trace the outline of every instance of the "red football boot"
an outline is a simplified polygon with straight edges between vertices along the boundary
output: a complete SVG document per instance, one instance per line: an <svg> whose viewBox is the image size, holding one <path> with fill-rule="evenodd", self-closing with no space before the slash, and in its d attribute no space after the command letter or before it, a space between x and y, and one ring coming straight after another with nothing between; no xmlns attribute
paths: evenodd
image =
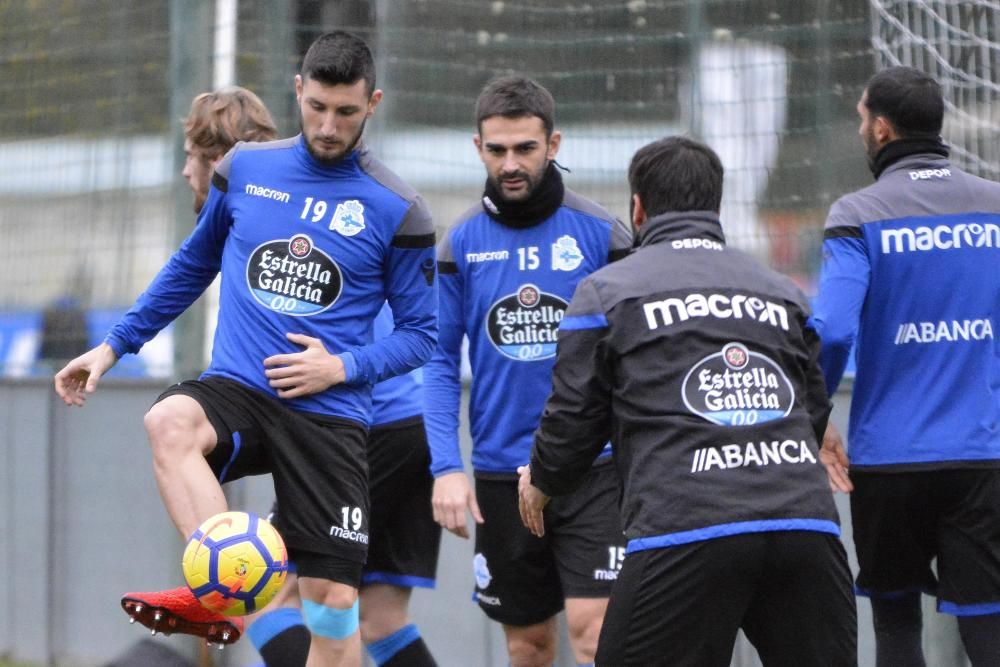
<svg viewBox="0 0 1000 667"><path fill-rule="evenodd" d="M158 632L168 635L174 633L188 634L205 638L209 644L216 643L222 647L236 642L242 634L244 625L242 617L227 617L205 608L194 596L186 585L172 590L152 592L126 593L121 600L122 609L130 616L130 623L137 621L151 630L154 635Z"/></svg>

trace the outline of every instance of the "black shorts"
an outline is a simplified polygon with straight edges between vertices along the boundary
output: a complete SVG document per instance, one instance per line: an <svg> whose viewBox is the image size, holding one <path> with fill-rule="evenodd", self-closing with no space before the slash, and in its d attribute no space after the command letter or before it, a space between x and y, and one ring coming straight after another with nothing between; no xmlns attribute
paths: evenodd
<svg viewBox="0 0 1000 667"><path fill-rule="evenodd" d="M857 624L848 563L842 542L834 535L805 531L786 531L736 535L668 548L639 551L627 555L610 599L599 641L595 665L610 667L729 667L737 634L741 627L767 667L848 667L857 665L856 644Z"/></svg>
<svg viewBox="0 0 1000 667"><path fill-rule="evenodd" d="M353 422L293 411L278 399L228 379L211 377L203 380L182 382L163 392L156 402L177 394L191 397L200 404L216 431L218 443L205 458L222 484L249 475L271 473L281 514L275 521L300 576L324 578L359 587L361 568L367 556L369 516L365 428Z"/></svg>
<svg viewBox="0 0 1000 667"><path fill-rule="evenodd" d="M368 557L362 576L362 584L385 583L403 587L434 587L442 528L434 521L431 500L434 480L429 470L430 456L423 420L417 419L372 428L368 443L371 502L371 530Z"/></svg>
<svg viewBox="0 0 1000 667"><path fill-rule="evenodd" d="M1000 470L979 468L890 473L850 471L855 489L851 495L852 524L860 570L856 581L857 593L870 596L894 596L914 590L938 595L938 611L956 615L974 615L1000 613ZM931 561L936 558L937 578L931 570Z"/></svg>
<svg viewBox="0 0 1000 667"><path fill-rule="evenodd" d="M582 486L571 495L553 499L545 511L545 536L537 539L523 526L518 509L517 480L476 479L477 500L485 522L476 528L474 567L476 582L475 598L488 617L506 625L523 626L539 623L562 611L564 598L607 598L619 571L624 554L625 540L620 525L618 480L614 466L609 463L594 467Z"/></svg>

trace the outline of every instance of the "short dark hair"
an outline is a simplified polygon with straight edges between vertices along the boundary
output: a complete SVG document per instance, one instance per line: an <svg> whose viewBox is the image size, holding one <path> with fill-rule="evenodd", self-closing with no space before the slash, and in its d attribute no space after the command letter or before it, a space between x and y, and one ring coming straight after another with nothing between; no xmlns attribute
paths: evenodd
<svg viewBox="0 0 1000 667"><path fill-rule="evenodd" d="M628 177L631 194L638 194L646 213L649 218L662 213L703 210L719 212L722 198L723 167L717 154L706 145L683 136L671 136L648 144L637 151L631 161L628 171Z"/></svg>
<svg viewBox="0 0 1000 667"><path fill-rule="evenodd" d="M517 118L535 116L542 120L547 138L551 135L554 127L555 109L555 102L551 93L536 81L522 76L503 76L491 80L483 89L477 99L475 111L476 130L481 131L483 120L495 116L502 116L506 118Z"/></svg>
<svg viewBox="0 0 1000 667"><path fill-rule="evenodd" d="M939 83L927 74L912 67L896 66L880 71L871 78L866 87L865 105L871 114L884 117L902 138L910 137L939 136L942 127L944 111L944 100Z"/></svg>
<svg viewBox="0 0 1000 667"><path fill-rule="evenodd" d="M376 79L374 60L372 53L366 42L356 35L342 30L338 30L323 34L315 40L309 48L303 60L301 74L303 79L312 79L326 85L353 84L364 79L369 97L375 89Z"/></svg>

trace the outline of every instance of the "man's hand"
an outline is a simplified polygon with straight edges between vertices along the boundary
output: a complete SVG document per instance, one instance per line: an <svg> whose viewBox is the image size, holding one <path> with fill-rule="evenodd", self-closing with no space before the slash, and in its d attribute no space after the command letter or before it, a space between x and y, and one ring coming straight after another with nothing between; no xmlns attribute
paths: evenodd
<svg viewBox="0 0 1000 667"><path fill-rule="evenodd" d="M100 378L117 362L118 358L109 344L103 343L71 361L54 376L55 391L66 405L82 406L86 402L87 395L95 392Z"/></svg>
<svg viewBox="0 0 1000 667"><path fill-rule="evenodd" d="M820 460L826 468L831 489L835 492L840 491L848 493L854 490L848 474L849 460L845 450L841 436L835 427L830 422L824 434L822 445L819 454Z"/></svg>
<svg viewBox="0 0 1000 667"><path fill-rule="evenodd" d="M264 360L265 374L269 380L269 385L276 390L280 398L291 399L321 392L332 386L342 383L347 378L341 357L329 353L319 339L301 334L287 333L285 337L292 342L305 347L303 351L297 353L274 355Z"/></svg>
<svg viewBox="0 0 1000 667"><path fill-rule="evenodd" d="M517 471L520 476L518 485L519 509L522 521L531 533L538 537L543 537L545 532L543 510L551 498L531 484L531 477L530 466L526 465L518 467Z"/></svg>
<svg viewBox="0 0 1000 667"><path fill-rule="evenodd" d="M466 516L467 507L476 523L480 524L484 523L474 491L470 485L465 473L460 471L445 474L435 479L432 498L433 518L441 526L456 535L465 539L469 538Z"/></svg>

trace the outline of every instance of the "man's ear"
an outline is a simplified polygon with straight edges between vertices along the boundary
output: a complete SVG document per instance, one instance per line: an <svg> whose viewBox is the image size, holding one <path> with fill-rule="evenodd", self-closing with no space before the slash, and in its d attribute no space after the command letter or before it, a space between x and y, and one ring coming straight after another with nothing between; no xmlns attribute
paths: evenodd
<svg viewBox="0 0 1000 667"><path fill-rule="evenodd" d="M547 146L547 160L551 162L555 160L561 143L561 133L558 131L553 131L549 138Z"/></svg>
<svg viewBox="0 0 1000 667"><path fill-rule="evenodd" d="M630 208L632 225L637 232L644 223L646 222L647 216L640 197L637 193L632 195Z"/></svg>
<svg viewBox="0 0 1000 667"><path fill-rule="evenodd" d="M383 91L380 89L376 89L372 94L369 100L368 104L367 117L371 117L374 113L376 108L383 98Z"/></svg>
<svg viewBox="0 0 1000 667"><path fill-rule="evenodd" d="M883 116L876 116L873 121L872 128L873 134L880 147L890 142L900 138L892 124Z"/></svg>

